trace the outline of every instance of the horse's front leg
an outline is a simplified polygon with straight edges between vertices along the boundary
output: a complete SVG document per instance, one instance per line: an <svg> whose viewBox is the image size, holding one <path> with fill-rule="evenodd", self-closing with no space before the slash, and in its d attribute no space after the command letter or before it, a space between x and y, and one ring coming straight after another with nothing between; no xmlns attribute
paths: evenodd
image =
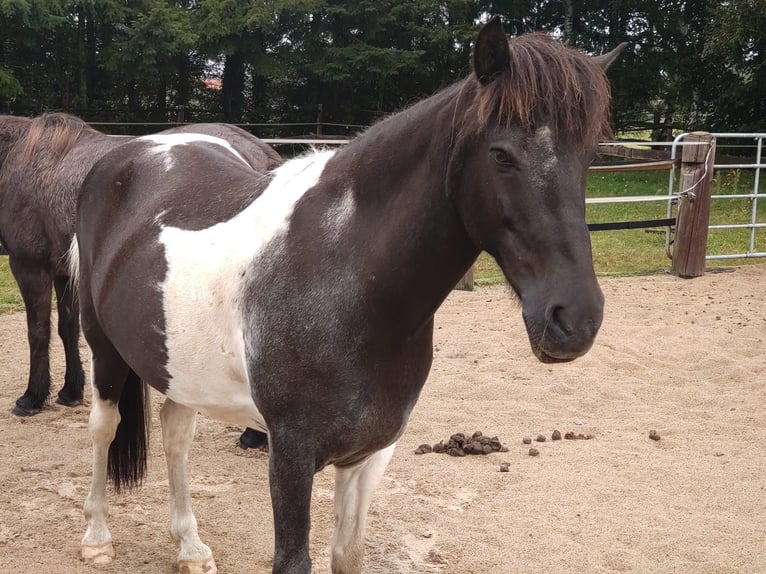
<svg viewBox="0 0 766 574"><path fill-rule="evenodd" d="M364 549L364 534L369 506L373 495L392 456L396 443L378 451L362 462L353 466L336 468L335 500L335 527L331 544L332 561L331 566L332 574L361 574Z"/></svg>
<svg viewBox="0 0 766 574"><path fill-rule="evenodd" d="M21 261L10 255L9 261L12 272L17 282L26 308L27 330L30 353L30 368L27 389L23 395L18 398L12 412L15 416L29 416L38 413L47 401L50 389L49 352L52 282L49 274L44 268Z"/></svg>
<svg viewBox="0 0 766 574"><path fill-rule="evenodd" d="M273 569L273 574L309 574L311 570L311 561L309 552L310 507L313 478L316 471L316 457L304 433L294 432L284 432L270 427L269 438L270 455L269 460L269 479L274 519L275 547Z"/></svg>
<svg viewBox="0 0 766 574"><path fill-rule="evenodd" d="M56 403L67 406L74 406L82 403L84 383L84 374L79 352L79 316L78 299L75 286L65 277L55 277L54 284L57 298L58 320L58 333L63 343L65 354L66 367L64 387L59 391Z"/></svg>
<svg viewBox="0 0 766 574"><path fill-rule="evenodd" d="M171 510L170 515L170 529L172 537L179 543L178 566L181 574L215 574L217 570L210 548L201 541L198 535L197 522L192 510L189 486L188 465L188 455L195 432L196 418L196 411L175 402L167 398L160 411L162 426L163 442L168 471Z"/></svg>

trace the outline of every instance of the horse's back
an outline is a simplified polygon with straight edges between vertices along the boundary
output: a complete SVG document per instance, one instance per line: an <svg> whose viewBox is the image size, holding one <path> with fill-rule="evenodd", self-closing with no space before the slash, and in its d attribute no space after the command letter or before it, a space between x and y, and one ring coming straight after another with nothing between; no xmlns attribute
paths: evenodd
<svg viewBox="0 0 766 574"><path fill-rule="evenodd" d="M121 142L93 130L77 118L60 114L45 114L34 119L18 124L27 126L26 133L18 133L14 144L5 151L0 174L0 227L4 230L9 251L19 258L29 261L36 261L57 275L67 275L62 262L74 232L76 200L85 176L97 160Z"/></svg>
<svg viewBox="0 0 766 574"><path fill-rule="evenodd" d="M267 172L281 165L283 159L274 149L261 139L234 125L221 123L202 123L179 126L162 132L167 134L178 133L200 133L220 138L230 143L234 149L238 151L254 170L261 172Z"/></svg>

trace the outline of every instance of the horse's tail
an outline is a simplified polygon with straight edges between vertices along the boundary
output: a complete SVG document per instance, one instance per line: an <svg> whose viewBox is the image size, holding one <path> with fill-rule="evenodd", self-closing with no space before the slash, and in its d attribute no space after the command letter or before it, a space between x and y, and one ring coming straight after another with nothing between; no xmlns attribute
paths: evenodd
<svg viewBox="0 0 766 574"><path fill-rule="evenodd" d="M79 248L77 236L73 235L70 245L65 255L65 262L67 270L68 270L70 286L76 289L79 287L79 271L80 267L79 254Z"/></svg>
<svg viewBox="0 0 766 574"><path fill-rule="evenodd" d="M148 446L148 430L150 423L150 405L148 388L136 373L130 369L123 390L118 402L118 407L121 419L118 425L114 439L109 447L108 460L108 476L117 492L125 488L130 489L141 484L142 480L146 473L146 465Z"/></svg>

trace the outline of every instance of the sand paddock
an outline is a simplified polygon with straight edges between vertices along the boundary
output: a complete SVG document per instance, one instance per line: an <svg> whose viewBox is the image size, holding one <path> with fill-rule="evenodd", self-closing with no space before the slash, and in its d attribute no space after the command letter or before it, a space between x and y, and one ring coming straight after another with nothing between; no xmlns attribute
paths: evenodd
<svg viewBox="0 0 766 574"><path fill-rule="evenodd" d="M685 281L667 275L601 279L607 302L604 325L591 353L566 365L542 365L532 357L516 303L504 287L481 288L472 293L454 292L437 315L435 362L431 376L373 502L367 537L365 571L373 574L410 573L438 574L618 572L747 573L766 571L766 268L756 264ZM55 405L29 420L12 417L8 411L26 383L27 355L23 314L0 315L0 554L5 572L73 573L78 572L173 573L176 550L167 531L167 482L157 417L154 421L149 475L143 487L127 495L110 495L111 526L118 558L110 567L95 568L81 564L76 555L85 524L80 507L89 486L90 454L86 406L69 409ZM212 547L221 573L269 572L273 541L265 452L244 452L235 445L240 429L200 417L191 459L192 493L202 538ZM333 469L316 476L312 510L312 552L315 572L329 573L328 545L332 527ZM414 455L415 447L474 430L498 436L509 452L459 458L434 454ZM56 392L63 377L63 357L56 339L51 360ZM553 429L593 434L593 440L550 441ZM546 434L546 443L532 443L541 455L530 457L521 437ZM656 430L662 440L649 440L649 430ZM509 472L499 473L500 462L509 462Z"/></svg>

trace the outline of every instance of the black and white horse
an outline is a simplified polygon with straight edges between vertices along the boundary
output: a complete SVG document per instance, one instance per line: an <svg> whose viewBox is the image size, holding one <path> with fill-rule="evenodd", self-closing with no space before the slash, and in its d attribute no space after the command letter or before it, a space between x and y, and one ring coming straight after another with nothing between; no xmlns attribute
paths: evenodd
<svg viewBox="0 0 766 574"><path fill-rule="evenodd" d="M94 447L93 485L84 505L88 526L81 545L84 560L109 561L115 555L107 523L106 478L119 488L139 483L145 471L147 384L166 396L161 416L171 499L171 533L180 545L178 560L182 572L216 572L212 552L199 538L191 506L187 460L198 412L270 433L269 476L275 528L274 573L309 573L310 500L314 474L327 465L336 465L335 529L330 546L334 573L357 573L361 570L367 508L430 371L434 312L483 249L495 257L519 298L533 352L541 361L570 361L590 349L602 321L603 297L594 273L584 205L585 177L599 138L608 136L609 88L603 70L618 52L590 59L542 34L525 35L508 41L497 19L480 31L474 51L474 72L463 81L377 124L341 150L313 153L286 162L266 175L256 173L224 143L170 135L136 139L103 156L87 177L79 200L77 229L82 326L91 349L94 393L90 421Z"/></svg>

